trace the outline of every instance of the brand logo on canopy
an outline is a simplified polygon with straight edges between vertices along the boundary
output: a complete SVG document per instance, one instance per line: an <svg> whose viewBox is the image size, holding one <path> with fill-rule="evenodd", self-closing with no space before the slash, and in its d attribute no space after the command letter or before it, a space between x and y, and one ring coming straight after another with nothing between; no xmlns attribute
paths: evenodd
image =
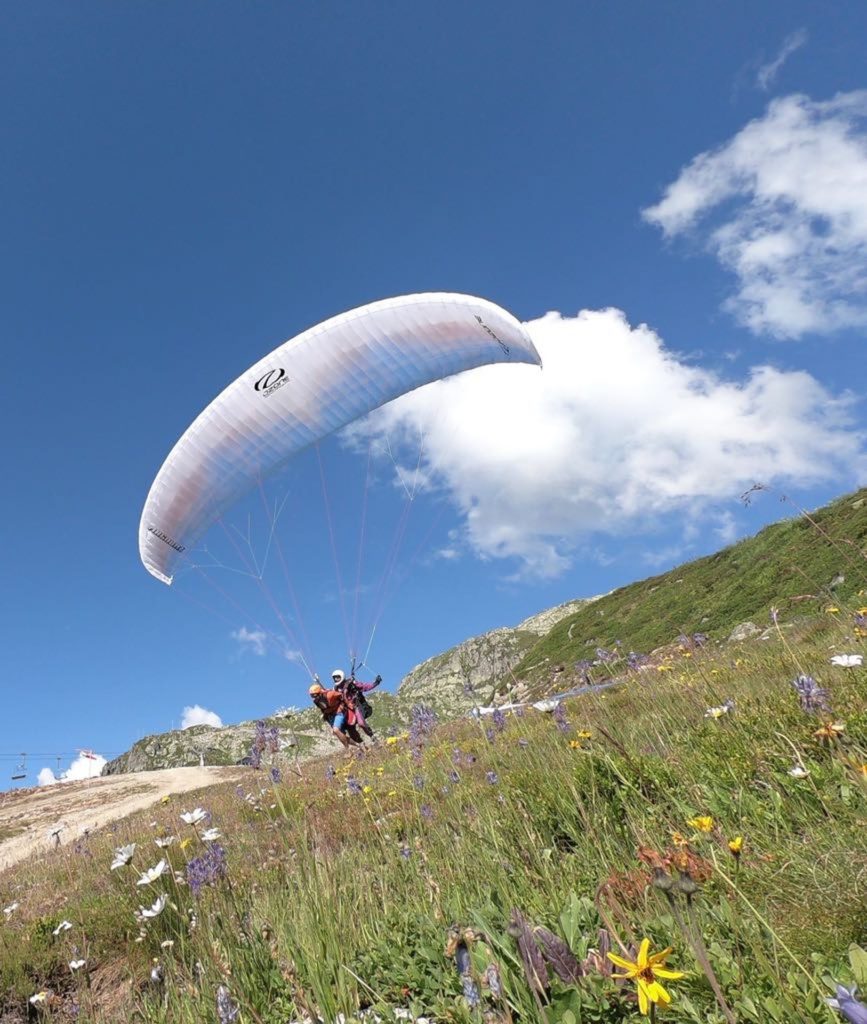
<svg viewBox="0 0 867 1024"><path fill-rule="evenodd" d="M510 355L510 349L482 319L478 314L474 314L476 319L482 328L501 348L506 355Z"/></svg>
<svg viewBox="0 0 867 1024"><path fill-rule="evenodd" d="M254 390L267 397L285 384L291 379L287 377L285 369L281 367L277 367L268 371L257 380L254 385Z"/></svg>
<svg viewBox="0 0 867 1024"><path fill-rule="evenodd" d="M179 553L185 552L185 545L181 544L173 539L153 525L148 525L147 530L152 534Z"/></svg>

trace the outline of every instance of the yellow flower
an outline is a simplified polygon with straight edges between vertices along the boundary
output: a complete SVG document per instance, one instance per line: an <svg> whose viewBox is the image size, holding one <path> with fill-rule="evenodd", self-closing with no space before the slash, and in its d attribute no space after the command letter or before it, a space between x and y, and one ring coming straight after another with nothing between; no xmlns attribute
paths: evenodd
<svg viewBox="0 0 867 1024"><path fill-rule="evenodd" d="M658 953L649 956L650 939L644 937L636 961L633 962L609 952L607 956L617 966L623 968L625 973L612 975L616 978L636 981L640 1013L648 1016L650 1004L670 1005L671 997L656 978L675 980L685 977L683 973L665 968L665 961L672 951L670 947Z"/></svg>
<svg viewBox="0 0 867 1024"><path fill-rule="evenodd" d="M683 657L687 658L691 658L692 657L692 653L688 651L683 652Z"/></svg>
<svg viewBox="0 0 867 1024"><path fill-rule="evenodd" d="M713 830L714 824L714 819L710 816L699 816L687 821L690 826L703 833L709 833Z"/></svg>
<svg viewBox="0 0 867 1024"><path fill-rule="evenodd" d="M687 847L690 841L678 831L672 832L672 842L675 847Z"/></svg>
<svg viewBox="0 0 867 1024"><path fill-rule="evenodd" d="M168 794L162 797L160 802L164 805L169 803L171 798Z"/></svg>
<svg viewBox="0 0 867 1024"><path fill-rule="evenodd" d="M867 763L860 765L860 772L863 778L867 779Z"/></svg>
<svg viewBox="0 0 867 1024"><path fill-rule="evenodd" d="M830 606L826 608L826 612L830 614L839 614L840 609L835 606Z"/></svg>
<svg viewBox="0 0 867 1024"><path fill-rule="evenodd" d="M662 664L657 666L657 672L667 672L672 671L671 665Z"/></svg>
<svg viewBox="0 0 867 1024"><path fill-rule="evenodd" d="M387 792L387 797L392 798L390 797L394 797L397 795L397 791L395 790L391 790Z"/></svg>
<svg viewBox="0 0 867 1024"><path fill-rule="evenodd" d="M582 749L582 745L580 741L576 740L571 740L569 744L570 748L575 749Z"/></svg>
<svg viewBox="0 0 867 1024"><path fill-rule="evenodd" d="M365 795L369 794L373 791L373 787L369 785L365 785L364 787L363 785L362 791Z"/></svg>
<svg viewBox="0 0 867 1024"><path fill-rule="evenodd" d="M185 837L180 844L180 850L186 850L192 843L192 837Z"/></svg>
<svg viewBox="0 0 867 1024"><path fill-rule="evenodd" d="M742 851L744 841L742 836L738 836L728 841L728 847L730 851L735 858L739 858Z"/></svg>
<svg viewBox="0 0 867 1024"><path fill-rule="evenodd" d="M835 723L827 722L814 732L814 737L822 741L826 740L831 741L836 740L845 730L845 724L838 722Z"/></svg>
<svg viewBox="0 0 867 1024"><path fill-rule="evenodd" d="M386 740L387 745L392 746L398 743L400 738L396 736L389 736Z"/></svg>

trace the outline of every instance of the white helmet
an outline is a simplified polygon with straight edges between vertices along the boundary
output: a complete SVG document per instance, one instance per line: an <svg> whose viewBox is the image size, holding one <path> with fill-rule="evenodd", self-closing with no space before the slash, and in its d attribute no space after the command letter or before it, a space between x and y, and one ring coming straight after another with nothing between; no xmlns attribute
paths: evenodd
<svg viewBox="0 0 867 1024"><path fill-rule="evenodd" d="M335 684L339 685L343 683L345 679L345 673L340 669L336 669L331 672L331 677Z"/></svg>

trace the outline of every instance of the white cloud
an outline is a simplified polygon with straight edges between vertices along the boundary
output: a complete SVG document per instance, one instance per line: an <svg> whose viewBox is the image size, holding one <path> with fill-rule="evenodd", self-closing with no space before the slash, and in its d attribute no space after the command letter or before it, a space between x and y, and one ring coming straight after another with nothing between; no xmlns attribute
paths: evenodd
<svg viewBox="0 0 867 1024"><path fill-rule="evenodd" d="M261 630L249 630L242 626L241 628L231 633L231 637L237 641L242 651L248 650L257 656L264 656L266 652L267 634Z"/></svg>
<svg viewBox="0 0 867 1024"><path fill-rule="evenodd" d="M107 762L106 758L98 754L88 757L84 753L80 753L67 770L63 772L58 776L48 767L42 768L37 777L37 785L42 786L51 785L59 782L76 781L97 777L101 774L102 769Z"/></svg>
<svg viewBox="0 0 867 1024"><path fill-rule="evenodd" d="M763 91L767 91L775 80L784 63L799 49L807 43L808 35L805 29L799 29L786 37L777 55L770 61L760 66L757 72L757 84Z"/></svg>
<svg viewBox="0 0 867 1024"><path fill-rule="evenodd" d="M481 558L510 557L518 559L524 573L553 577L566 568L579 543L595 533L621 536L658 526L661 517L674 512L688 523L727 527L723 509L756 480L808 484L822 480L848 480L864 467L863 438L850 429L849 398L832 395L806 372L783 372L768 366L755 366L744 380L732 380L679 360L647 326L631 327L621 311L605 310L565 317L554 312L528 325L545 367L489 366L412 392L375 413L363 424L366 432L407 439L406 465L416 464L419 431L424 432L424 469L428 484L444 491L463 518L458 542Z"/></svg>
<svg viewBox="0 0 867 1024"><path fill-rule="evenodd" d="M216 728L220 728L223 724L219 715L197 704L190 706L185 706L182 713L181 728L182 730L199 725L207 725Z"/></svg>
<svg viewBox="0 0 867 1024"><path fill-rule="evenodd" d="M797 94L773 101L764 116L751 122L719 149L699 154L667 189L661 201L642 212L646 220L659 226L668 237L694 232L739 283L726 307L751 331L794 339L808 332L826 333L867 323L867 90L841 94L824 103Z"/></svg>

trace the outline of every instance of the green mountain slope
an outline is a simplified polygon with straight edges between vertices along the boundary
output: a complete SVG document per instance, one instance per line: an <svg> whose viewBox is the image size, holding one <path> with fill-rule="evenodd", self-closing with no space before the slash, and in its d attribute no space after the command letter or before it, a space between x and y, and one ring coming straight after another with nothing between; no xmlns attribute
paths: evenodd
<svg viewBox="0 0 867 1024"><path fill-rule="evenodd" d="M623 649L647 653L683 634L702 632L714 640L725 640L736 626L751 619L766 626L771 606L778 607L783 620L812 613L836 601L847 602L863 585L863 574L867 552L867 487L811 513L777 523L715 554L690 562L669 572L621 588L561 620L527 652L515 670L517 676L539 681L548 675L552 666L592 657L596 647L608 648L619 640Z"/></svg>

